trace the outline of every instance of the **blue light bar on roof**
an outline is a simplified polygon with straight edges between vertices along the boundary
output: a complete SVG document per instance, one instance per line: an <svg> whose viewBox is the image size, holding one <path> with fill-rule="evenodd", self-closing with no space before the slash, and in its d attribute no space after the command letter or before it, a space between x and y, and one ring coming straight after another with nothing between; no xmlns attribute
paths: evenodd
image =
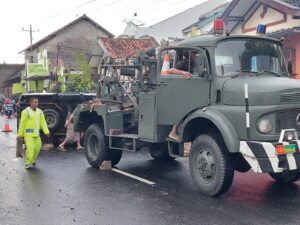
<svg viewBox="0 0 300 225"><path fill-rule="evenodd" d="M265 35L266 33L266 25L261 24L260 23L257 27L256 33L261 35Z"/></svg>

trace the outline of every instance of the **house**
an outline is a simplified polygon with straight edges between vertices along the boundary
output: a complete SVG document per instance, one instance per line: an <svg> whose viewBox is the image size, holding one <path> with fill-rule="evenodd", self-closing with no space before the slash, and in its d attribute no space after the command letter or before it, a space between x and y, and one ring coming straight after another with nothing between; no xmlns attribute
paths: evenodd
<svg viewBox="0 0 300 225"><path fill-rule="evenodd" d="M300 79L300 7L300 1L296 0L233 0L225 11L221 17L225 22L225 29L229 30L233 34L237 34L254 35L256 32L256 28L258 24L264 24L267 28L267 36L272 37L277 39L284 38L283 44L285 57L286 61L292 62L293 71L298 79Z"/></svg>
<svg viewBox="0 0 300 225"><path fill-rule="evenodd" d="M142 27L133 23L130 19L127 23L127 25L122 35L126 35L130 37L140 38L146 35L154 37L159 43L163 39L167 40L169 39L171 40L175 38L182 38L183 36L182 30L192 24L197 21L200 15L208 12L225 3L227 0L210 0L195 6L164 20L149 27Z"/></svg>
<svg viewBox="0 0 300 225"><path fill-rule="evenodd" d="M22 51L25 55L26 61L28 65L26 64L27 71L25 80L35 82L33 85L27 84L27 91L30 91L31 88L39 86L39 91L43 90L43 86L46 86L51 74L57 74L61 75L65 71L72 71L77 70L76 59L80 53L82 54L88 59L91 53L95 40L99 37L111 37L115 36L86 15L84 15L57 30L38 41L31 46L29 46ZM31 75L29 75L28 68L31 69ZM45 83L42 85L39 83Z"/></svg>
<svg viewBox="0 0 300 225"><path fill-rule="evenodd" d="M104 38L102 37L98 39L92 55L89 62L93 70L100 74L101 67L105 64L115 64L132 65L132 61L138 56L140 52L152 47L158 47L158 44L155 39L151 38L132 39L130 38Z"/></svg>
<svg viewBox="0 0 300 225"><path fill-rule="evenodd" d="M10 64L2 63L4 64L0 64L0 93L4 94L7 97L11 98L12 96L12 89L10 84L6 83L6 80L12 79L12 77L16 74L20 73L24 68L24 64Z"/></svg>
<svg viewBox="0 0 300 225"><path fill-rule="evenodd" d="M212 10L208 12L201 15L196 22L195 22L182 30L184 38L185 37L191 37L196 36L209 34L213 27L213 21L221 16L228 6L230 4L227 2L218 6Z"/></svg>

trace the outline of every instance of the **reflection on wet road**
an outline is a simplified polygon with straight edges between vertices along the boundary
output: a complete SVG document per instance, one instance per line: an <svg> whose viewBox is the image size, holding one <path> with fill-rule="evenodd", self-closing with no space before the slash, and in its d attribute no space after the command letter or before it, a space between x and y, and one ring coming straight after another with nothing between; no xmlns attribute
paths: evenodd
<svg viewBox="0 0 300 225"><path fill-rule="evenodd" d="M190 177L187 158L178 159L173 162L166 163L154 161L145 151L141 151L136 154L126 152L116 168L156 183L152 186L112 171L102 171L91 168L86 161L83 151L78 151L69 146L68 152L62 152L55 150L42 152L38 161L37 169L25 171L22 160L15 159L15 119L10 120L14 132L7 134L1 132L0 137L0 221L0 225L29 224L45 225L60 224L121 224L137 225L144 224L148 225L185 224L250 224L272 225L287 224L291 225L300 224L300 182L293 185L280 185L276 183L266 174L258 175L249 172L245 174L235 173L234 183L229 191L219 198L206 197L198 193ZM3 117L0 117L0 128L3 128Z"/></svg>

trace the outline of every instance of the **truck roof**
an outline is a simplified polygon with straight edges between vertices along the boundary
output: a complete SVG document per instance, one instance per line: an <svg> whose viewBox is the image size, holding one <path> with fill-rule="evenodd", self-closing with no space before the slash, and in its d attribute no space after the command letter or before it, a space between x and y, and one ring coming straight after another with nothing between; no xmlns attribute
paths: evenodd
<svg viewBox="0 0 300 225"><path fill-rule="evenodd" d="M236 35L224 36L206 35L202 35L204 36L199 36L186 39L178 43L178 46L183 47L199 47L201 46L210 47L214 46L217 42L228 39L236 39L241 38L246 39L244 38L251 39L262 39L272 41L274 41L280 44L282 43L277 39L270 38L268 37L245 35Z"/></svg>

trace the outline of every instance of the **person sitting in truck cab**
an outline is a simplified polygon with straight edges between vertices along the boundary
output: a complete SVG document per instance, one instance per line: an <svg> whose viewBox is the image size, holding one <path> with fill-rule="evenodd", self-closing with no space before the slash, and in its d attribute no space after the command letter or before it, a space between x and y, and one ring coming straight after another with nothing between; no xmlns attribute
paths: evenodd
<svg viewBox="0 0 300 225"><path fill-rule="evenodd" d="M175 67L171 68L169 71L170 74L174 74L181 75L186 79L190 78L192 75L192 71L194 63L194 53L189 54L189 51L185 50L182 53L182 54L184 57L175 64Z"/></svg>
<svg viewBox="0 0 300 225"><path fill-rule="evenodd" d="M191 53L190 55L189 52L190 51L185 50L181 53L183 54L184 58L178 61L175 65L175 67L174 67L169 70L170 74L175 74L182 75L185 79L189 79L192 75L194 62L194 58L195 54ZM172 139L177 140L179 139L179 137L177 133L177 126L175 125L173 125L172 129L168 136L168 137Z"/></svg>

